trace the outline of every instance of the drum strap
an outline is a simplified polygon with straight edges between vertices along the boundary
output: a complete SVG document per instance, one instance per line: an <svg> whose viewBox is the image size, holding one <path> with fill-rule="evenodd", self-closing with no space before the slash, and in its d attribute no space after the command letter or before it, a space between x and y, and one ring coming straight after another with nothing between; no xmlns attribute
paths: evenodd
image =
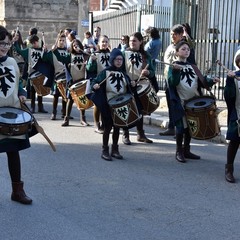
<svg viewBox="0 0 240 240"><path fill-rule="evenodd" d="M198 66L191 64L193 65L191 65L194 70L200 81L204 87L205 88L208 90L210 90L209 86L208 86L207 82L204 77L200 71L197 67Z"/></svg>

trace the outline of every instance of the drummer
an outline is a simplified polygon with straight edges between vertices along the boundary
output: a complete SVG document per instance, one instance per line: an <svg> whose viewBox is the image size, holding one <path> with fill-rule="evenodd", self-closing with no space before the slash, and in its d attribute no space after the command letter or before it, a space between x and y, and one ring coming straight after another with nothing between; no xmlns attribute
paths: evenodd
<svg viewBox="0 0 240 240"><path fill-rule="evenodd" d="M215 83L220 82L219 78L211 78L203 77L198 69L196 65L192 65L186 60L189 56L190 52L190 48L189 44L185 41L181 41L176 44L176 49L177 61L173 62L173 66L169 67L168 72L168 82L170 93L170 100L172 101L174 110L174 118L176 129L176 160L184 164L187 161L184 159L200 159L200 156L194 154L190 152L190 144L191 138L190 134L189 129L186 121L184 107L183 109L184 101L188 100L193 97L201 95L201 87L207 89L215 84ZM184 140L184 146L182 145Z"/></svg>
<svg viewBox="0 0 240 240"><path fill-rule="evenodd" d="M84 52L84 49L82 44L80 40L76 39L74 39L71 44L70 47L69 51L70 51L67 55L63 56L57 50L53 51L59 61L65 64L66 68L66 79L68 88L69 88L74 84L79 82L85 80L86 72L86 63L89 57L89 55ZM64 120L61 126L66 127L64 126L69 126L69 121L72 108L72 106L74 102L69 91L68 90L67 97L67 101L66 114L64 118ZM86 120L85 111L84 109L80 109L80 122L81 126L89 126L89 125Z"/></svg>
<svg viewBox="0 0 240 240"><path fill-rule="evenodd" d="M109 39L107 35L102 35L98 40L98 50L93 53L90 57L86 67L89 79L90 78L91 79L95 77L103 70L111 64L109 64L110 48ZM93 111L93 115L95 127L95 132L98 133L102 134L103 132L103 128L100 122L100 113L99 109L98 109L95 104Z"/></svg>
<svg viewBox="0 0 240 240"><path fill-rule="evenodd" d="M110 110L109 111L109 106L107 101L111 99L120 94L123 94L131 92L131 87L135 87L135 82L130 80L123 70L124 66L124 59L122 53L119 49L116 48L111 51L109 62L112 65L101 72L97 77L93 79L91 84L92 88L96 93L93 100L96 105L100 110L102 119L104 132L103 133L103 139L102 154L101 156L104 160L111 161L113 157L117 159L123 159L123 156L119 152L118 146L119 132L119 127L113 126L113 121ZM109 140L109 136L112 128L113 128L112 139L112 145L111 154L109 154L109 148L108 144Z"/></svg>
<svg viewBox="0 0 240 240"><path fill-rule="evenodd" d="M226 85L224 89L224 97L227 105L228 113L228 120L227 124L228 126L227 133L226 137L229 141L227 152L227 161L225 165L225 180L231 183L235 183L235 178L233 174L234 170L234 163L236 156L240 143L240 138L239 131L240 125L239 121L240 117L240 97L239 90L240 92L239 86L240 80L239 82L240 70L240 53L234 57L234 66L236 67L237 71L234 72L229 70L226 81Z"/></svg>
<svg viewBox="0 0 240 240"><path fill-rule="evenodd" d="M143 37L141 33L139 32L134 32L130 37L130 43L129 41L130 48L126 50L123 54L125 55L125 62L126 72L129 77L134 81L138 80L139 76L141 75L144 77L148 78L150 80L154 78L154 71L151 58L144 49L143 44ZM137 125L137 141L142 142L148 143L152 143L153 141L146 137L143 127L143 115ZM129 138L129 130L124 128L123 133L123 137L122 139L124 144L128 145L132 144ZM135 97L137 102L139 102L138 99L137 93L135 93ZM154 81L153 85L156 86L156 84Z"/></svg>
<svg viewBox="0 0 240 240"><path fill-rule="evenodd" d="M54 66L54 70L55 80L65 79L66 78L65 73L65 67L64 63L60 62L55 55L54 52L59 52L60 55L66 56L67 54L67 48L65 47L66 43L66 37L64 33L62 32L60 32L57 37L56 43L53 47L52 52L53 52L52 57L52 63ZM51 120L56 120L57 110L58 100L61 95L60 91L58 90L56 82L54 82L53 87L52 96L53 94L53 108L51 118ZM62 118L64 118L66 114L66 99L62 98L62 111L61 109L62 114Z"/></svg>
<svg viewBox="0 0 240 240"><path fill-rule="evenodd" d="M35 73L36 71L34 68L37 66L38 62L42 61L46 56L47 54L47 49L46 45L43 45L43 47L41 47L41 43L39 37L35 35L30 36L29 40L31 44L31 48L21 49L18 43L18 39L19 37L20 36L16 35L13 40L14 42L14 46L17 53L21 55L24 59L26 64L28 64L28 76ZM30 88L31 96L31 112L35 114L35 98L36 92L33 86L31 86ZM49 113L44 109L43 102L43 97L39 95L37 96L38 104L38 112L43 113ZM47 65L45 66L49 66L49 69L51 69L51 65ZM28 79L28 83L30 87L30 85L30 82L29 84L30 79Z"/></svg>
<svg viewBox="0 0 240 240"><path fill-rule="evenodd" d="M0 107L9 107L20 108L20 101L24 102L26 99L26 94L24 90L19 86L19 79L20 75L18 66L16 62L13 58L7 56L7 53L11 46L11 35L4 26L0 26L0 63L1 61L0 71L1 75L7 74L7 77L1 76ZM32 199L27 196L23 188L23 182L21 179L21 165L19 151L30 147L29 139L27 134L18 136L8 136L0 134L0 153L6 152L8 161L8 167L12 183L12 191L11 200L24 204L32 204ZM5 84L5 88L3 87Z"/></svg>

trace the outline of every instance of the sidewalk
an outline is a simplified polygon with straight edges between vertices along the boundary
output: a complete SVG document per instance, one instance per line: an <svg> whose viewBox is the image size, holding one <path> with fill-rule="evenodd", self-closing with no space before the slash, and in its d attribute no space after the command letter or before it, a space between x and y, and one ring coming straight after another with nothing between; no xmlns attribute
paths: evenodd
<svg viewBox="0 0 240 240"><path fill-rule="evenodd" d="M163 131L167 128L169 119L168 116L168 111L166 99L164 91L160 91L159 90L158 95L160 98L160 105L156 111L149 116L144 116L144 123L150 125L158 126L159 128L159 132ZM219 110L218 120L220 125L221 134L212 139L208 141L219 143L227 143L225 136L226 136L227 124L227 109L225 101L220 101L218 99L216 103Z"/></svg>

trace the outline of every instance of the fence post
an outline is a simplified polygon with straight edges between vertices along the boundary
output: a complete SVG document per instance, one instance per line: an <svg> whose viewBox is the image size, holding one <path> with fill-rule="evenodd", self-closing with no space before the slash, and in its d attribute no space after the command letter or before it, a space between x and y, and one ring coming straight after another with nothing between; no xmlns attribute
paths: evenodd
<svg viewBox="0 0 240 240"><path fill-rule="evenodd" d="M141 31L141 15L142 7L140 3L138 6L137 4L137 14L136 18L137 16L136 23L136 31L139 32Z"/></svg>

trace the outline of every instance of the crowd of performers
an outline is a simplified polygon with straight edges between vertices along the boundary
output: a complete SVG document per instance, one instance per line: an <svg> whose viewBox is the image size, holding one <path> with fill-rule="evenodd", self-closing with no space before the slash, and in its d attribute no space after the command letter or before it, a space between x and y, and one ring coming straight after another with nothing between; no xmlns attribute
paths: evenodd
<svg viewBox="0 0 240 240"><path fill-rule="evenodd" d="M0 102L2 111L9 111L8 107L15 109L23 109L32 116L35 112L46 113L43 103L44 96L49 94L53 96L51 120L56 120L59 100L61 98L61 117L63 118L62 127L67 127L72 118L71 113L73 104L77 104L80 114L80 126L89 126L85 113L87 109L92 109L95 128L95 132L102 134L102 145L101 158L107 161L112 161L112 158L121 159L125 158L119 152L119 138L120 128L123 132L123 144L131 145L129 128L136 127L137 131L137 141L147 143L154 142L146 136L144 131L143 116L149 115L156 110L159 105L159 99L157 95L158 87L155 74L156 60L144 48L144 38L140 32L136 32L128 36L123 35L123 39L118 48L111 48L108 36L102 35L99 27L94 29L95 34L93 38L90 32L86 32L84 41L80 41L69 29L61 30L57 35L55 44L48 50L43 34L40 38L36 28L31 28L27 39L23 41L20 31L17 29L9 33L6 28L0 26L0 77L1 81ZM201 89L204 88L208 89L220 81L219 78L208 78L203 76L195 64L190 64L187 60L190 55L191 45L183 38L173 45L175 59L171 64L167 64L166 73L166 80L168 87L168 92L172 105L172 110L176 134L176 153L175 157L178 162L184 163L188 159L201 159L190 151L191 133L186 117L185 102L192 98L202 96ZM6 152L8 160L8 166L12 182L12 200L25 204L31 204L32 200L25 193L21 176L21 168L19 151L30 147L29 138L37 132L27 131L21 134L17 133L5 134L3 129L0 133L0 152ZM233 173L233 164L240 142L239 105L240 97L237 76L239 72L229 71L225 91L225 96L229 113L228 118L228 130L227 137L230 141L228 148L225 176L228 182L236 182ZM10 118L18 113L3 112L2 116L10 114ZM30 109L25 102L26 98L31 99ZM109 138L112 130L112 144L109 149ZM240 54L235 60L237 66L239 66ZM83 86L84 92L75 91ZM83 107L83 103L88 103L87 107ZM37 99L37 109L34 105ZM153 28L153 32L157 31Z"/></svg>

